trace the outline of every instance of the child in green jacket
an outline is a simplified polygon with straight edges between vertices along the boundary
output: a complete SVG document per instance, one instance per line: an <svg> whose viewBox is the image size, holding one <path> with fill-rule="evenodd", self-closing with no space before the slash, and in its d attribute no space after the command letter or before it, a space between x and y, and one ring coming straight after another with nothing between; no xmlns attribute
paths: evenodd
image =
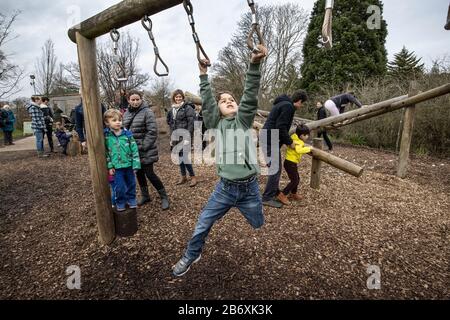
<svg viewBox="0 0 450 320"><path fill-rule="evenodd" d="M141 168L140 158L137 145L131 132L122 128L122 123L123 117L119 110L111 109L104 114L104 122L108 128L105 131L105 137L107 164L110 176L114 176L113 190L112 194L115 198L113 202L116 206L117 211L125 211L127 204L131 210L137 207L136 194L136 181L134 171Z"/></svg>
<svg viewBox="0 0 450 320"><path fill-rule="evenodd" d="M253 53L246 78L243 96L239 106L231 93L225 92L218 93L215 100L212 92L207 73L207 65L209 61L200 64L201 95L203 103L202 107L204 123L208 129L217 129L216 148L217 171L221 179L200 215L193 235L183 256L173 267L173 276L183 276L193 263L199 260L207 236L214 223L223 217L233 207L238 208L253 228L260 228L264 222L262 207L262 201L259 189L257 177L259 170L256 154L256 147L253 142L251 131L258 106L258 94L261 76L260 67L261 60L267 55L267 49L259 44L259 53Z"/></svg>

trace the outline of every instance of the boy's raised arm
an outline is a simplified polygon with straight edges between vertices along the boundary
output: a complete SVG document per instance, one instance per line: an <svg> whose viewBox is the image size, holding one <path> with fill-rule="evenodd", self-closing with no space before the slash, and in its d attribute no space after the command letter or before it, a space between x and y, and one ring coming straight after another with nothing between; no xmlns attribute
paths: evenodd
<svg viewBox="0 0 450 320"><path fill-rule="evenodd" d="M216 128L220 120L220 116L217 104L213 95L212 92L211 86L209 82L207 73L206 60L204 64L199 64L200 74L200 92L202 100L202 110L203 118L206 128L211 129Z"/></svg>
<svg viewBox="0 0 450 320"><path fill-rule="evenodd" d="M246 75L244 90L239 109L237 116L237 120L241 123L243 127L248 129L252 128L253 123L258 107L258 96L260 85L261 74L260 69L261 62L267 54L267 50L263 45L258 45L259 53L252 53L252 55L249 68Z"/></svg>

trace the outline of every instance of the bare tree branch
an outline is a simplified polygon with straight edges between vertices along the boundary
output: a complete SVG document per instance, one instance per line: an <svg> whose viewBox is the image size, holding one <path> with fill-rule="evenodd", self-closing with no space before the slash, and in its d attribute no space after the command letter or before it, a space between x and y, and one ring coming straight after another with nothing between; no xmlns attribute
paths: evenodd
<svg viewBox="0 0 450 320"><path fill-rule="evenodd" d="M282 5L270 5L258 7L258 14L262 32L268 49L268 55L262 66L261 96L263 103L267 104L270 99L282 93L292 91L299 77L302 60L302 43L307 31L308 23L308 14L298 5L289 3ZM238 29L229 44L221 50L218 61L213 67L214 74L213 84L216 89L226 89L231 91L238 97L242 95L244 78L250 54L246 44L248 33L251 27L252 19L249 12L241 18L238 24Z"/></svg>
<svg viewBox="0 0 450 320"><path fill-rule="evenodd" d="M20 11L15 11L9 18L0 12L0 98L5 99L20 91L21 89L18 85L23 78L24 70L9 61L10 56L5 53L2 47L6 43L18 37L11 37L11 28L16 19L20 13Z"/></svg>

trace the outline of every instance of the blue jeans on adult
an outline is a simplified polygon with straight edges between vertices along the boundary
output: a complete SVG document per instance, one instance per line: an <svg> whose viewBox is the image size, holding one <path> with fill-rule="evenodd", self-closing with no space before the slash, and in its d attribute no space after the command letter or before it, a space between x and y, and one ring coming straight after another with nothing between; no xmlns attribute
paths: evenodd
<svg viewBox="0 0 450 320"><path fill-rule="evenodd" d="M136 198L136 181L134 171L130 166L130 168L120 169L115 170L114 182L115 200L116 206L118 210L125 209L127 204L130 206L136 207L137 203Z"/></svg>
<svg viewBox="0 0 450 320"><path fill-rule="evenodd" d="M184 159L183 151L182 150L179 154L180 164L180 168L181 174L183 177L187 176L187 172L189 172L190 177L194 177L195 175L192 164L187 164L188 159Z"/></svg>
<svg viewBox="0 0 450 320"><path fill-rule="evenodd" d="M189 242L184 256L191 261L197 259L200 255L206 239L214 223L223 217L230 209L234 207L238 208L251 226L256 229L261 227L264 223L264 218L262 205L262 201L256 176L246 181L232 181L221 178L220 182L216 186L214 191L200 215L192 237Z"/></svg>
<svg viewBox="0 0 450 320"><path fill-rule="evenodd" d="M36 148L39 154L44 152L44 130L36 130L35 129L34 134L36 138Z"/></svg>

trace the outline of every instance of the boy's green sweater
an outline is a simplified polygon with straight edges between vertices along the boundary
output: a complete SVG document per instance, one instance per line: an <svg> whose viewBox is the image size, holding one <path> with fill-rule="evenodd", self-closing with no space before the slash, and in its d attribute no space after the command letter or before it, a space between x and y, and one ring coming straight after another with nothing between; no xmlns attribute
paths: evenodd
<svg viewBox="0 0 450 320"><path fill-rule="evenodd" d="M132 134L130 131L123 129L120 135L116 136L111 130L107 129L105 132L105 141L107 157L107 165L108 169L120 169L131 168L135 170L141 169L141 166L139 154L138 147Z"/></svg>
<svg viewBox="0 0 450 320"><path fill-rule="evenodd" d="M260 70L260 64L255 64L251 63L247 72L246 77L243 95L239 107L238 112L234 117L228 118L223 118L212 92L210 84L208 80L208 75L200 75L200 91L203 103L202 110L204 122L208 129L217 129L216 146L216 159L218 174L219 176L229 180L244 180L260 173L256 155L256 146L253 140L252 131L253 122L258 108L258 95L260 84L261 75Z"/></svg>

